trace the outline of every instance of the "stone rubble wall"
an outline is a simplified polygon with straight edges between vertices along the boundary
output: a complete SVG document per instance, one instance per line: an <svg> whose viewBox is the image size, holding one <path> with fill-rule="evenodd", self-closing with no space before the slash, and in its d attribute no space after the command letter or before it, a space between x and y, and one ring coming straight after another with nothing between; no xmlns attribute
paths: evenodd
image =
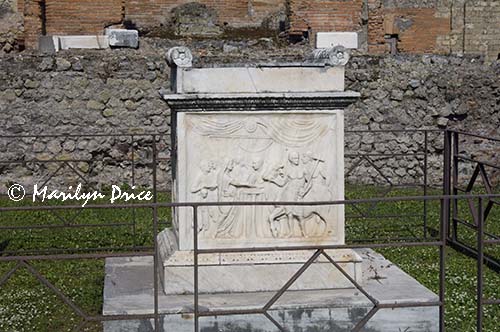
<svg viewBox="0 0 500 332"><path fill-rule="evenodd" d="M0 186L3 190L10 182L23 181L27 183L47 180L52 172L57 172L52 180L61 184L86 178L93 184L104 186L115 184L132 184L132 163L134 167L135 184L147 186L151 183L152 136L142 136L160 132L156 141L161 160L159 178L165 191L170 186L170 115L167 105L160 98L159 89L169 90L169 71L164 56L167 49L179 43L175 40L145 39L141 50L65 51L53 56L42 56L34 53L12 54L0 57L0 135L93 134L125 134L130 136L115 137L15 138L1 137L0 142ZM423 156L409 156L424 151L424 133L364 133L351 131L390 129L430 129L457 128L480 134L500 136L500 64L485 65L478 58L435 56L353 56L346 69L347 89L361 92L361 99L346 110L346 170L349 183L407 184L422 183ZM303 45L283 47L268 39L241 41L199 40L185 44L193 50L196 66L224 65L230 63L247 64L274 61L301 61L313 50ZM428 135L429 184L440 185L442 172L441 165L443 145L441 131ZM461 151L498 165L500 146L476 138L461 142ZM392 157L373 156L360 160L358 153L377 154L397 154ZM471 176L472 165L462 165L461 176ZM51 160L70 160L61 171ZM28 163L34 158L45 161L41 163ZM5 160L27 162L6 164Z"/></svg>

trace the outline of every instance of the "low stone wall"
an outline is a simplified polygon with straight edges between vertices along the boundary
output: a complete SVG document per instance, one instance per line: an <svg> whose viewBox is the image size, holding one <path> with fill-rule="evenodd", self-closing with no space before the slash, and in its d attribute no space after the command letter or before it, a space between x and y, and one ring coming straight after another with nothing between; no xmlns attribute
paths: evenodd
<svg viewBox="0 0 500 332"><path fill-rule="evenodd" d="M92 183L104 185L127 183L131 185L131 160L134 155L135 184L146 185L152 180L149 165L151 160L152 138L140 134L159 133L166 135L157 139L157 147L163 159L161 183L169 183L169 144L170 120L167 105L160 99L159 89L169 89L169 72L164 57L166 50L180 41L145 39L140 50L66 51L53 56L44 56L28 53L5 55L0 58L0 133L4 135L74 134L135 134L133 148L131 136L118 138L60 138L15 139L4 137L0 139L0 156L2 161L25 161L34 158L45 160L56 159L82 161L69 164L78 166L80 174L90 177ZM500 64L485 65L475 58L428 56L354 56L346 68L347 89L361 92L362 98L346 111L346 130L415 129L441 129L447 127L458 128L482 134L499 136L500 118ZM422 183L423 156L409 156L413 152L424 151L424 133L360 133L349 132L346 136L346 170L357 165L348 175L349 182L374 183ZM240 41L206 40L194 41L185 45L193 49L196 66L223 65L229 63L253 63L275 61L300 61L311 52L308 47L299 45L282 47L271 39L239 40ZM0 167L2 189L8 183L22 178L29 182L34 173L42 180L55 169L45 163L41 166L3 163ZM442 132L428 133L428 148L429 182L439 184L441 175ZM464 151L498 164L498 145L485 145L481 140L469 140L462 145ZM394 153L399 155L391 158L372 157L369 161L352 156L360 152L374 154ZM472 166L464 166L463 174L470 174ZM90 159L99 160L94 162L83 162Z"/></svg>

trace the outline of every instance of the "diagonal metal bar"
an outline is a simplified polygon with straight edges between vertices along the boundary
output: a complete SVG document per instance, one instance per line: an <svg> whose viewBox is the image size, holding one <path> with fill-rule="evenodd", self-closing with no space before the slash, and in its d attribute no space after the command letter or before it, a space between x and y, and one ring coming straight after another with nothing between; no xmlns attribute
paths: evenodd
<svg viewBox="0 0 500 332"><path fill-rule="evenodd" d="M486 222L486 220L488 217L494 205L494 202L493 201L489 201L487 204L485 209L483 213L484 217L484 221Z"/></svg>
<svg viewBox="0 0 500 332"><path fill-rule="evenodd" d="M457 156L457 158L463 161L467 161L473 163L480 163L484 165L498 170L499 168L500 170L500 165L491 163L484 160L479 160L462 155Z"/></svg>
<svg viewBox="0 0 500 332"><path fill-rule="evenodd" d="M467 199L467 202L468 206L473 219L473 225L477 226L478 224L478 216L477 211L474 205L474 200L470 198Z"/></svg>
<svg viewBox="0 0 500 332"><path fill-rule="evenodd" d="M359 212L359 215L354 215L351 217L356 218L368 218L369 216L356 204L352 204L351 207L358 212ZM350 199L349 195L346 195L346 199Z"/></svg>
<svg viewBox="0 0 500 332"><path fill-rule="evenodd" d="M60 215L60 211L49 211L50 214L59 220L62 224L62 226L70 226L70 224L65 218Z"/></svg>
<svg viewBox="0 0 500 332"><path fill-rule="evenodd" d="M356 160L353 164L348 170L345 174L345 176L346 178L351 175L352 172L359 166L363 159L363 158L358 156L355 160Z"/></svg>
<svg viewBox="0 0 500 332"><path fill-rule="evenodd" d="M478 229L478 226L471 223L465 220L459 219L454 219L454 221L466 227L471 229L476 230ZM500 236L498 236L489 232L484 232L485 236L495 239L500 239ZM460 242L459 240L458 242Z"/></svg>
<svg viewBox="0 0 500 332"><path fill-rule="evenodd" d="M54 215L58 218L66 225L72 225L75 221L81 214L84 210L83 208L79 210L68 219L61 217L55 212L51 213ZM89 186L92 190L96 190L97 189L93 186L91 184L80 172L67 161L63 163L75 174L83 181L84 181L86 186ZM104 222L106 222L107 221L103 220L99 215L98 218Z"/></svg>
<svg viewBox="0 0 500 332"><path fill-rule="evenodd" d="M392 190L394 185L391 181L382 171L368 156L362 154L361 159L367 161L369 165L375 169L378 174L380 174L389 185L388 189L383 191L382 196L382 197L386 197ZM369 207L364 213L365 217L369 217L373 211L377 206L380 203L375 201L371 203Z"/></svg>
<svg viewBox="0 0 500 332"><path fill-rule="evenodd" d="M347 178L360 164L363 160L364 159L358 156L355 160L355 161L348 171L346 172L344 176ZM351 204L352 208L359 212L360 216L362 217L366 217L365 213L355 204ZM346 196L347 198L347 195Z"/></svg>
<svg viewBox="0 0 500 332"><path fill-rule="evenodd" d="M90 188L94 190L96 189L92 186L91 186L89 181L74 167L68 162L66 161L65 163L73 172L75 174L82 180L84 181L87 186L88 184Z"/></svg>
<svg viewBox="0 0 500 332"><path fill-rule="evenodd" d="M379 309L378 307L374 306L367 314L363 319L359 321L357 325L350 331L355 332L359 332L368 322L378 311Z"/></svg>
<svg viewBox="0 0 500 332"><path fill-rule="evenodd" d="M483 164L479 162L478 161L478 166L480 170L480 174L483 181L483 186L484 186L487 193L491 195L493 192L490 180ZM489 199L487 205L483 213L484 221L486 221L491 210L494 202L490 200Z"/></svg>
<svg viewBox="0 0 500 332"><path fill-rule="evenodd" d="M41 186L41 188L45 187L50 180L65 166L67 166L75 173L79 176L81 177L70 165L67 161L65 161L61 163L61 164L45 181ZM74 220L81 212L77 212L76 216L70 221L66 220L65 218L61 217L57 211L50 211L50 215L51 214L61 221L63 225L71 225ZM85 179L83 180L87 183Z"/></svg>
<svg viewBox="0 0 500 332"><path fill-rule="evenodd" d="M0 279L0 287L8 281L17 270L21 267L21 263L19 261L18 264L17 264Z"/></svg>
<svg viewBox="0 0 500 332"><path fill-rule="evenodd" d="M355 280L336 262L324 251L323 250L322 254L325 258L339 270L349 281L350 282L364 295L372 302L374 306L378 306L379 305L379 301L377 300L372 296Z"/></svg>
<svg viewBox="0 0 500 332"><path fill-rule="evenodd" d="M62 162L57 169L52 173L49 176L43 183L40 187L42 188L46 186L44 185L48 185L47 184L59 171L60 170L64 167L64 165Z"/></svg>
<svg viewBox="0 0 500 332"><path fill-rule="evenodd" d="M84 319L84 320L81 321L79 325L76 326L73 330L73 332L78 332L82 331L82 330L88 323L88 321Z"/></svg>
<svg viewBox="0 0 500 332"><path fill-rule="evenodd" d="M470 180L465 190L465 192L470 193L473 188L479 174L480 170L479 165L477 165L476 168L475 168Z"/></svg>
<svg viewBox="0 0 500 332"><path fill-rule="evenodd" d="M482 163L478 163L478 166L480 170L480 174L483 181L483 184L488 194L493 194L493 193L490 181L487 173L483 164Z"/></svg>
<svg viewBox="0 0 500 332"><path fill-rule="evenodd" d="M264 316L276 326L279 330L279 331L284 332L288 332L288 329L286 329L278 322L266 311L265 313L264 311Z"/></svg>
<svg viewBox="0 0 500 332"><path fill-rule="evenodd" d="M287 282L268 302L264 305L263 310L265 311L269 310L269 309L286 291L309 267L321 254L323 251L322 249L318 249L308 260Z"/></svg>
<svg viewBox="0 0 500 332"><path fill-rule="evenodd" d="M363 156L363 157L378 173L392 186L393 184L391 180L384 174L383 173L381 169L368 157L367 156Z"/></svg>
<svg viewBox="0 0 500 332"><path fill-rule="evenodd" d="M83 208L74 213L70 219L67 219L61 216L60 213L62 211L50 211L50 213L61 221L64 226L72 226L77 218L84 210L84 208Z"/></svg>
<svg viewBox="0 0 500 332"><path fill-rule="evenodd" d="M379 204L379 202L372 202L370 205L370 206L367 211L367 216L371 216L373 211L376 209ZM382 194L381 198L385 198L393 189L393 187L391 183L390 185L387 189L382 192Z"/></svg>
<svg viewBox="0 0 500 332"><path fill-rule="evenodd" d="M21 261L20 263L34 276L44 285L54 292L55 294L77 314L84 319L88 317L77 305L50 282L46 279L33 267L26 261Z"/></svg>

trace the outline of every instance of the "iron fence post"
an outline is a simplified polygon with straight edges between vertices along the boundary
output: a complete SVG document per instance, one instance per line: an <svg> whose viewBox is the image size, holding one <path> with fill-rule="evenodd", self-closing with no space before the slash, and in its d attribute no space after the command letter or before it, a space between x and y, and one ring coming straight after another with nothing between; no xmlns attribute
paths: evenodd
<svg viewBox="0 0 500 332"><path fill-rule="evenodd" d="M459 161L458 157L459 153L459 132L453 132L453 137L451 141L452 143L452 182L451 180L452 194L454 195L458 195L458 167ZM457 241L458 224L457 220L458 216L458 198L453 199L451 220L452 224L451 234L453 241Z"/></svg>
<svg viewBox="0 0 500 332"><path fill-rule="evenodd" d="M158 233L158 226L157 185L157 158L156 139L156 135L152 136L153 141L152 146L153 154L152 159L153 175L153 204L154 202L153 211L153 226L154 248L154 267L153 271L154 277L153 276L154 286L154 331L157 332L161 331L159 315L159 301L158 297L159 287L159 251L157 235Z"/></svg>
<svg viewBox="0 0 500 332"><path fill-rule="evenodd" d="M448 130L444 130L444 153L443 157L444 161L443 166L443 195L447 196L451 194L451 185L452 157L452 132ZM443 222L447 223L448 227L450 225L450 198L446 198L440 202L442 202L442 212L441 217ZM447 235L448 240L450 238L449 227L448 228Z"/></svg>
<svg viewBox="0 0 500 332"><path fill-rule="evenodd" d="M424 172L423 177L424 175L424 196L427 196L428 192L428 132L429 131L425 130L424 135ZM423 227L424 239L427 239L427 216L428 204L427 200L424 200L423 205L424 203L424 216L423 223L424 223Z"/></svg>
<svg viewBox="0 0 500 332"><path fill-rule="evenodd" d="M198 247L198 206L193 204L193 226L194 230L193 245L193 258L194 288L194 331L199 332L199 281L198 268L199 270L198 261L198 254L199 256Z"/></svg>
<svg viewBox="0 0 500 332"><path fill-rule="evenodd" d="M478 255L477 260L477 332L482 332L483 328L483 272L484 250L484 229L483 206L483 200L480 196L478 199L477 216L478 216L477 225L478 226L477 233L477 251Z"/></svg>
<svg viewBox="0 0 500 332"><path fill-rule="evenodd" d="M135 149L134 145L135 143L135 139L134 135L131 135L131 164L132 170L131 168L132 182L132 187L135 187ZM136 214L136 209L132 209L133 226L133 246L136 247L137 245L137 235Z"/></svg>
<svg viewBox="0 0 500 332"><path fill-rule="evenodd" d="M439 284L439 298L440 302L439 311L439 332L445 332L445 301L446 289L445 285L446 275L446 265L445 267L446 259L446 248L447 228L448 222L443 216L445 212L444 208L441 213L440 228L440 234L439 257L440 261ZM441 199L441 206L445 206L445 199Z"/></svg>

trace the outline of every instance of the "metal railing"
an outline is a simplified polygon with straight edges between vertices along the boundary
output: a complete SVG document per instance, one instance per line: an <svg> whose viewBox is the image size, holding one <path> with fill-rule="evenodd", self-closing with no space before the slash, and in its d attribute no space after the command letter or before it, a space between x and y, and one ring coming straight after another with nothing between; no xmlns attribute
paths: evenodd
<svg viewBox="0 0 500 332"><path fill-rule="evenodd" d="M159 216L159 209L189 208L193 210L193 222L194 246L193 253L194 265L193 310L185 312L194 314L194 331L200 331L200 317L245 314L260 314L266 317L281 331L287 330L269 314L274 304L320 255L325 258L364 295L369 299L373 306L367 314L351 330L360 331L380 309L431 306L439 306L439 331L445 331L445 303L446 259L445 250L448 244L455 244L453 234L457 235L455 211L461 201L477 201L477 207L471 215L477 235L475 243L477 250L477 332L482 331L484 305L500 305L500 300L484 298L483 288L484 263L489 263L484 251L485 246L499 245L500 239L493 234L486 234L484 226L488 214L484 208L484 202L495 202L500 196L487 190L487 194L473 194L469 191L462 195L458 195L458 189L453 187L458 181L458 167L456 163L463 159L457 152L457 148L452 144L457 135L465 135L465 133L444 130L443 195L428 195L428 140L431 133L442 134L437 131L421 131L424 135L424 152L415 154L423 158L423 183L418 185L424 190L423 195L403 197L385 197L317 202L226 202L222 203L190 202L180 203L160 202L158 198L162 191L158 186L158 164L167 160L158 158L157 139L160 135L152 135L150 147L152 152L150 161L146 163L151 169L153 201L148 203L130 204L91 204L84 208L88 210L131 210L144 209L151 212L152 246L136 246L126 247L82 248L77 250L70 248L53 251L0 251L0 262L15 262L14 267L0 277L0 288L18 271L23 267L42 284L46 286L83 320L73 331L82 331L89 323L119 320L153 320L154 331L164 331L160 319L164 314L159 311L159 296L161 286L158 275L160 266L157 235L161 226L166 225ZM390 239L376 242L359 240L354 243L339 245L281 246L261 248L200 248L198 240L198 211L200 207L211 206L246 206L251 205L276 206L304 206L339 205L355 207L361 204L376 205L397 202L423 202L422 223L422 237ZM154 267L153 279L154 287L154 308L150 314L136 315L89 315L33 266L32 261L50 261L100 259L116 257L143 257L153 255ZM200 309L199 296L199 256L214 253L289 251L294 250L313 250L314 254L305 263L262 308L251 310L212 311L205 308ZM439 251L439 302L408 302L389 304L381 303L369 293L327 254L326 250L332 249L389 248L392 247L436 247ZM18 213L34 211L82 211L81 205L22 206L0 207L0 213ZM440 202L440 214L437 232L430 232L428 215L429 203ZM70 227L95 227L95 225L73 225L69 221L60 225L43 225L9 226L2 229L30 229L51 226L47 228ZM374 214L373 208L367 213L356 216L362 218L387 218L388 216ZM136 226L126 223L103 223L98 226L111 227ZM351 156L377 165L370 159L373 155ZM40 160L40 162L52 162L69 163L83 159L54 160L48 161ZM12 161L23 164L36 161L31 159ZM131 164L135 168L135 153L132 153ZM396 157L402 153L384 154L384 156ZM479 170L475 176L483 173L479 165ZM135 170L131 178L135 179Z"/></svg>
<svg viewBox="0 0 500 332"><path fill-rule="evenodd" d="M445 134L445 156L444 161L447 172L445 175L444 186L445 193L456 195L462 194L471 194L482 184L480 191L489 194L495 194L494 186L491 181L492 173L496 172L496 178L499 178L500 164L487 160L476 157L477 151L472 151L462 146L461 141L472 139L488 143L496 148L493 153L500 149L500 138L468 133L461 131L447 131ZM480 214L484 220L487 220L493 207L500 205L500 201L493 198L488 198L482 211L475 210L472 199L467 200L467 207L469 211L467 216L460 215L463 209L458 203L458 198L451 201L451 214L449 229L448 240L451 246L472 257L479 257L478 246L473 240L468 242L463 236L459 226L463 227L474 232L479 232L479 220ZM498 272L500 272L500 257L495 257L488 255L482 255L488 266ZM471 164L474 170L470 178L460 179L460 165L465 163ZM484 234L488 237L496 240L500 240L500 234L494 234L483 229ZM479 177L482 183L478 183ZM463 185L464 181L466 184L465 188Z"/></svg>

